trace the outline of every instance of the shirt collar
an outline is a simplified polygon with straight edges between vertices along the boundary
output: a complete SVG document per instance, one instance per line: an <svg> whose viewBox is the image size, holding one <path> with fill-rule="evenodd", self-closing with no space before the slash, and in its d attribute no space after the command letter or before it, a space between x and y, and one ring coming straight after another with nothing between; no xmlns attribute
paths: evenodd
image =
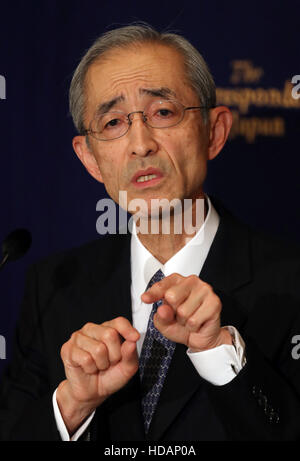
<svg viewBox="0 0 300 461"><path fill-rule="evenodd" d="M165 276L167 276L173 273L178 273L183 276L188 276L193 274L199 276L218 228L220 219L208 196L206 196L208 207L208 212L204 222L195 236L182 248L165 263L164 265L159 261L143 246L136 233L135 225L133 223L131 242L131 271L132 289L135 296L139 298L145 290L149 281L158 269L161 269Z"/></svg>

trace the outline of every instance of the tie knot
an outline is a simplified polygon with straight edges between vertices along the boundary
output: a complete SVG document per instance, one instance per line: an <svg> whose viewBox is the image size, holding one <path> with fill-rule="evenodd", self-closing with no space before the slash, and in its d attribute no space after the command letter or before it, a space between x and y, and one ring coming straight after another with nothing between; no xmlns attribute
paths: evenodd
<svg viewBox="0 0 300 461"><path fill-rule="evenodd" d="M147 286L146 291L152 287L152 285L161 280L165 277L162 271L159 269L153 276L150 280Z"/></svg>

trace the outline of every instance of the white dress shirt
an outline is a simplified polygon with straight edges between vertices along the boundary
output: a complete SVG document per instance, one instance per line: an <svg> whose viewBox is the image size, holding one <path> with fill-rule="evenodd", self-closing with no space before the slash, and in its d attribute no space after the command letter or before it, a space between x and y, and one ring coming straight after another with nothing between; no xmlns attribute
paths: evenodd
<svg viewBox="0 0 300 461"><path fill-rule="evenodd" d="M131 290L133 326L140 332L140 338L137 343L138 357L140 355L146 332L152 304L146 304L141 301L141 296L145 291L148 284L153 275L160 269L166 277L174 272L186 277L194 274L199 276L213 241L219 225L219 217L211 202L207 196L208 212L203 224L194 237L189 240L185 246L163 265L144 247L137 236L135 226L133 225L131 241ZM187 348L187 355L200 376L214 385L223 385L229 382L235 377L245 364L245 359L244 355L245 345L237 330L232 326L226 326L233 337L235 346L231 345L222 345L213 349L200 352L192 352ZM53 398L53 405L57 426L63 441L77 440L87 427L94 416L94 411L90 416L70 439L69 435L62 418L57 404L55 391Z"/></svg>

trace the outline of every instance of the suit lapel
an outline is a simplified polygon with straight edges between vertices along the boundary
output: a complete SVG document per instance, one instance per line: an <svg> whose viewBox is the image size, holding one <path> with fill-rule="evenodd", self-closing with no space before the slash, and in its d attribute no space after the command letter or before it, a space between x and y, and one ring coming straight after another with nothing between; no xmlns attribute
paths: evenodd
<svg viewBox="0 0 300 461"><path fill-rule="evenodd" d="M217 210L220 217L220 224L215 238L201 272L200 278L211 285L216 293L220 298L222 302L221 325L233 325L238 329L242 327L246 319L246 315L236 303L233 298L234 292L251 282L251 268L250 264L251 258L250 240L249 229L233 218L219 203L212 200L214 205Z"/></svg>
<svg viewBox="0 0 300 461"><path fill-rule="evenodd" d="M220 216L220 225L200 275L200 278L210 284L221 298L223 306L221 319L222 325L233 325L239 329L245 321L245 315L231 299L231 295L236 289L250 282L249 251L249 240L248 231L237 223L226 211L213 203ZM173 357L155 413L152 420L147 439L152 440L159 440L172 422L201 385L203 381L196 371L186 354L186 346L177 343Z"/></svg>
<svg viewBox="0 0 300 461"><path fill-rule="evenodd" d="M219 227L207 258L203 266L200 276L203 280L210 284L215 288L229 293L249 282L251 277L251 273L249 263L249 253L250 247L249 234L249 230L237 221L217 202L212 201L220 217L220 222Z"/></svg>

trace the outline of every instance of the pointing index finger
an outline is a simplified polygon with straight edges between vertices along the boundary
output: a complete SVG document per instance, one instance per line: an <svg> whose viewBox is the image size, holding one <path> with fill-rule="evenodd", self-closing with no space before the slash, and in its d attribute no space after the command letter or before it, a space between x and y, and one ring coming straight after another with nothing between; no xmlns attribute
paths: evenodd
<svg viewBox="0 0 300 461"><path fill-rule="evenodd" d="M167 290L174 285L177 285L183 278L180 274L174 273L164 278L158 282L155 283L151 288L144 292L141 296L142 301L146 303L147 304L153 303L163 298Z"/></svg>

